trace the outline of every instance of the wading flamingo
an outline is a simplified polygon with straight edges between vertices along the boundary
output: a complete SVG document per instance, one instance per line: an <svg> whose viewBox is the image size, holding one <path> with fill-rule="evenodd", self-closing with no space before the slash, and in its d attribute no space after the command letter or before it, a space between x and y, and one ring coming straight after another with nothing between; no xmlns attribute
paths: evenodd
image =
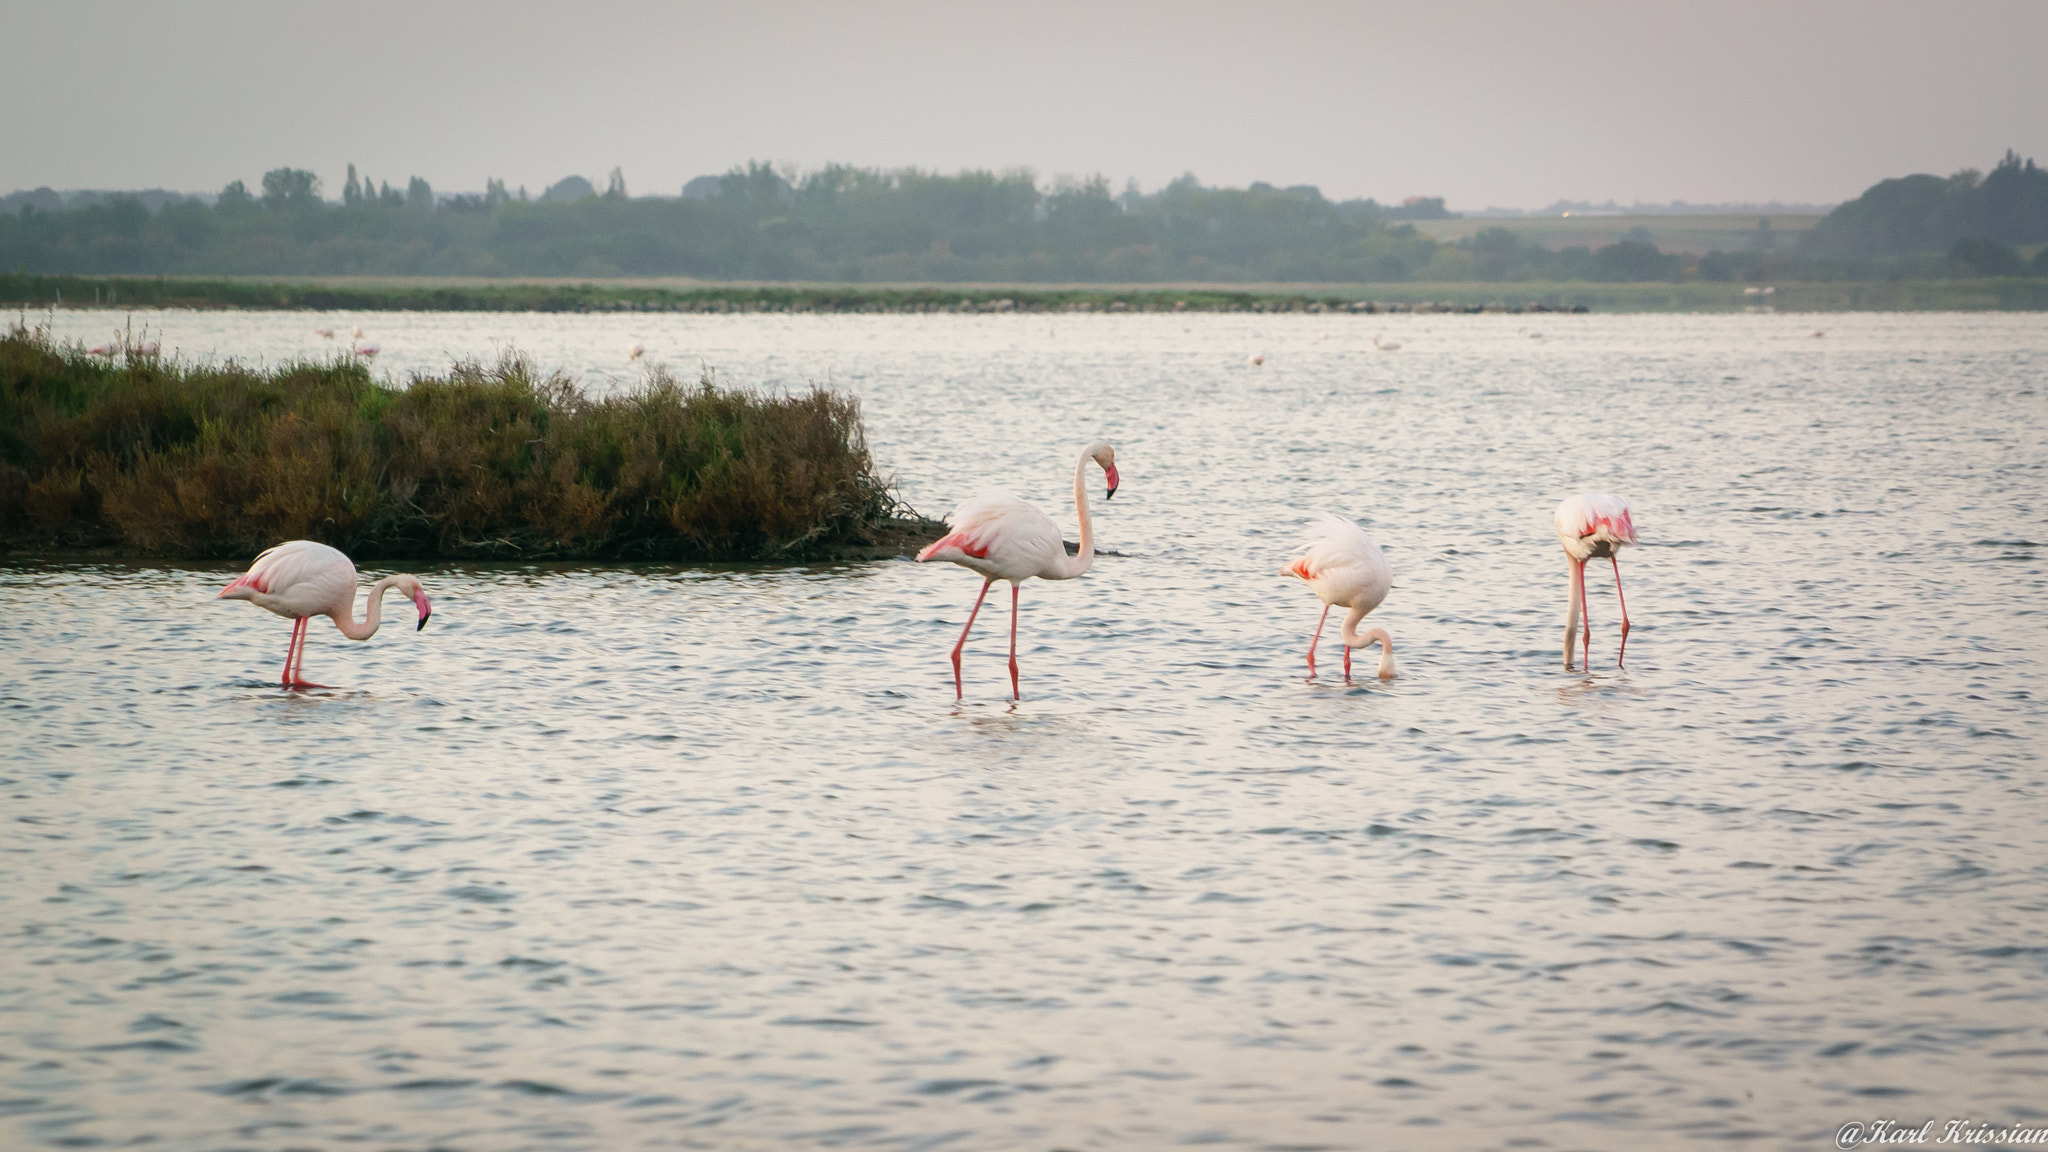
<svg viewBox="0 0 2048 1152"><path fill-rule="evenodd" d="M998 490L985 491L961 503L947 520L952 531L919 552L917 561L943 560L959 564L981 575L985 582L951 655L956 681L956 700L962 697L961 662L963 647L989 588L999 578L1013 582L1009 664L1014 699L1021 699L1016 648L1020 581L1033 577L1056 581L1078 577L1089 570L1094 555L1092 530L1084 484L1086 465L1092 460L1106 472L1107 499L1114 497L1119 482L1113 447L1100 441L1081 450L1074 468L1074 496L1079 524L1079 551L1070 557L1058 526L1039 510L1011 493Z"/></svg>
<svg viewBox="0 0 2048 1152"><path fill-rule="evenodd" d="M1383 341L1380 336L1374 336L1373 343L1376 349L1383 352L1392 352L1400 350L1402 346L1399 342L1393 342Z"/></svg>
<svg viewBox="0 0 2048 1152"><path fill-rule="evenodd" d="M1618 547L1637 543L1628 503L1617 496L1598 494L1581 494L1564 499L1554 514L1555 529L1567 555L1569 568L1568 611L1563 650L1566 669L1573 666L1575 638L1584 614L1585 666L1590 671L1590 616L1586 609L1584 565L1589 558L1608 557L1613 566L1622 620L1617 666L1621 666L1630 627L1621 588L1617 555Z"/></svg>
<svg viewBox="0 0 2048 1152"><path fill-rule="evenodd" d="M629 361L637 361L644 355L646 350L643 344L637 343L633 343L628 350L628 355Z"/></svg>
<svg viewBox="0 0 2048 1152"><path fill-rule="evenodd" d="M298 539L270 548L258 556L248 571L221 591L216 599L246 600L295 622L281 681L283 688L324 688L301 678L307 623L311 616L328 615L346 638L363 642L379 631L382 604L387 589L395 588L413 600L419 612L417 629L423 629L431 614L431 606L416 577L405 573L386 577L370 586L365 617L359 625L352 617L358 579L355 567L345 554L325 544Z"/></svg>
<svg viewBox="0 0 2048 1152"><path fill-rule="evenodd" d="M357 357L368 359L379 355L381 351L381 346L374 342L363 342L355 346L354 353Z"/></svg>
<svg viewBox="0 0 2048 1152"><path fill-rule="evenodd" d="M1315 649L1331 606L1343 606L1350 609L1341 627L1345 678L1351 677L1351 650L1379 642L1381 651L1377 674L1381 680L1396 676L1388 633L1377 628L1361 634L1356 631L1360 621L1383 601L1391 586L1391 570L1381 550L1367 534L1351 522L1323 512L1308 528L1308 538L1295 552L1296 559L1280 570L1282 574L1302 578L1326 605L1306 654L1310 675L1315 675Z"/></svg>

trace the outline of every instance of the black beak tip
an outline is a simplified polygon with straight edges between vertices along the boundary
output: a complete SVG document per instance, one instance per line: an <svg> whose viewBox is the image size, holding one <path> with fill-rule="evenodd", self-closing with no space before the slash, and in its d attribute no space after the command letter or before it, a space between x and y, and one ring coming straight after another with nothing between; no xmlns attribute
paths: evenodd
<svg viewBox="0 0 2048 1152"><path fill-rule="evenodd" d="M416 631L423 630L431 616L431 612L421 616L416 627Z"/></svg>
<svg viewBox="0 0 2048 1152"><path fill-rule="evenodd" d="M1107 489L1105 500L1113 499L1117 489L1113 487Z"/></svg>

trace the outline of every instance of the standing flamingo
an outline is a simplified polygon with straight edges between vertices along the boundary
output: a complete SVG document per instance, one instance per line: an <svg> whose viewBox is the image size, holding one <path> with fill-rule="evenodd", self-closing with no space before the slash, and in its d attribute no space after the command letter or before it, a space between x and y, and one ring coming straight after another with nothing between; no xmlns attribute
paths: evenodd
<svg viewBox="0 0 2048 1152"><path fill-rule="evenodd" d="M271 548L260 554L247 572L219 592L217 599L247 600L295 622L281 681L285 688L316 688L325 686L302 680L301 671L308 618L318 615L328 615L347 638L364 642L377 632L381 621L381 606L386 590L394 587L413 600L419 612L417 629L423 629L431 614L431 606L416 577L405 573L386 577L370 586L366 614L361 625L353 620L353 606L358 580L355 567L345 554L325 544L297 539Z"/></svg>
<svg viewBox="0 0 2048 1152"><path fill-rule="evenodd" d="M1570 575L1568 613L1563 648L1566 669L1573 666L1575 637L1584 613L1585 663L1590 671L1590 613L1586 610L1584 564L1590 558L1606 557L1612 561L1622 621L1617 667L1621 666L1630 627L1619 576L1617 551L1620 546L1637 543L1628 502L1612 495L1582 494L1564 499L1554 514L1555 529L1567 555Z"/></svg>
<svg viewBox="0 0 2048 1152"><path fill-rule="evenodd" d="M1383 341L1380 336L1373 337L1373 343L1376 349L1383 352L1392 352L1400 350L1402 345L1398 342Z"/></svg>
<svg viewBox="0 0 2048 1152"><path fill-rule="evenodd" d="M1115 495L1119 482L1113 447L1099 441L1083 449L1074 468L1074 494L1080 534L1078 552L1070 557L1057 524L1033 506L1007 491L988 490L961 503L948 518L950 533L921 550L916 561L947 560L980 574L985 581L951 656L956 678L956 700L962 697L961 661L964 644L990 586L999 578L1013 582L1009 667L1014 699L1021 699L1016 649L1020 581L1033 577L1051 580L1073 579L1089 571L1094 553L1092 530L1084 484L1086 465L1091 459L1106 472L1107 500Z"/></svg>
<svg viewBox="0 0 2048 1152"><path fill-rule="evenodd" d="M1357 624L1384 599L1391 587L1391 570L1381 550L1367 534L1350 521L1323 512L1309 525L1309 539L1296 549L1295 560L1280 571L1304 580L1325 604L1306 656L1311 677L1315 674L1315 649L1331 606L1344 606L1350 609L1341 627L1345 679L1351 677L1351 650L1379 642L1382 651L1376 675L1381 679L1395 678L1390 637L1385 630L1377 628L1363 634L1357 632Z"/></svg>

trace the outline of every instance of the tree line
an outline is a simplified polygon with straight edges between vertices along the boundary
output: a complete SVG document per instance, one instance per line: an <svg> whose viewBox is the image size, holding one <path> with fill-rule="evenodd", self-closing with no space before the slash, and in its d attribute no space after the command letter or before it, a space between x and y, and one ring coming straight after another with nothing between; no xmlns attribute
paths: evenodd
<svg viewBox="0 0 2048 1152"><path fill-rule="evenodd" d="M534 199L493 178L482 195L440 196L417 175L400 188L349 169L338 203L325 199L315 173L286 167L264 174L257 191L235 180L212 202L112 196L75 208L22 207L0 214L0 267L41 274L496 276L653 276L843 282L1345 282L1765 280L2048 274L2048 255L2025 261L2015 248L2048 240L2048 174L2010 154L1987 176L1886 180L1829 216L1796 247L1689 256L1661 252L1646 239L1553 251L1495 227L1453 244L1431 240L1402 219L1444 215L1440 199L1384 207L1370 200L1331 201L1312 186L1219 188L1185 176L1152 193L1114 193L1103 177L1041 183L1029 171L940 173L833 165L802 173L754 162L690 184L681 197L632 197L615 168L603 192L576 176Z"/></svg>

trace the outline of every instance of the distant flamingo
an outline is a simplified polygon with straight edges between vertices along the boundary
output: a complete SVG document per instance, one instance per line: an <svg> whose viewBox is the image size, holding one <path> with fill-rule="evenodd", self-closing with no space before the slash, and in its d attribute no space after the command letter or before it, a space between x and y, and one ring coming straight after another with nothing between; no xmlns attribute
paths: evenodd
<svg viewBox="0 0 2048 1152"><path fill-rule="evenodd" d="M116 343L111 342L91 348L87 350L88 355L111 357L120 353L120 346Z"/></svg>
<svg viewBox="0 0 2048 1152"><path fill-rule="evenodd" d="M1563 641L1565 668L1573 667L1575 638L1584 613L1585 665L1590 671L1590 613L1586 610L1584 564L1590 558L1606 557L1612 561L1622 621L1617 667L1621 667L1630 626L1619 578L1617 548L1637 543L1628 503L1617 496L1584 493L1563 500L1554 515L1555 529L1568 558L1570 576L1567 624Z"/></svg>
<svg viewBox="0 0 2048 1152"><path fill-rule="evenodd" d="M1020 581L1033 577L1051 580L1073 579L1088 571L1095 551L1084 481L1086 464L1092 460L1106 472L1107 499L1114 497L1119 481L1112 446L1099 441L1082 450L1074 468L1074 496L1079 524L1079 551L1070 557L1057 524L1014 494L998 490L986 491L961 503L947 520L952 531L919 552L916 561L943 560L959 564L981 575L985 582L951 655L956 681L956 700L963 695L961 665L964 644L990 586L1000 578L1013 582L1009 666L1014 698L1021 699L1016 648Z"/></svg>
<svg viewBox="0 0 2048 1152"><path fill-rule="evenodd" d="M1377 628L1362 634L1356 631L1358 623L1383 601L1391 586L1391 569L1376 543L1352 522L1324 512L1309 527L1309 539L1296 550L1296 559L1280 572L1303 579L1325 604L1306 656L1311 677L1315 674L1315 649L1331 606L1344 606L1350 609L1341 626L1345 678L1351 677L1351 650L1379 642L1382 651L1376 675L1382 680L1396 677L1388 632Z"/></svg>
<svg viewBox="0 0 2048 1152"><path fill-rule="evenodd" d="M1380 336L1374 336L1373 343L1376 349L1383 352L1390 352L1399 351L1403 345L1397 342L1387 342L1382 340Z"/></svg>
<svg viewBox="0 0 2048 1152"><path fill-rule="evenodd" d="M1262 366L1265 360L1263 353L1257 353L1248 357L1246 362L1247 366L1255 367Z"/></svg>
<svg viewBox="0 0 2048 1152"><path fill-rule="evenodd" d="M629 357L629 361L637 361L644 355L646 350L643 344L635 343L630 346L628 351Z"/></svg>
<svg viewBox="0 0 2048 1152"><path fill-rule="evenodd" d="M364 329L359 326L351 329L351 337L357 340L361 340L365 335Z"/></svg>
<svg viewBox="0 0 2048 1152"><path fill-rule="evenodd" d="M331 340L335 338L335 330L332 328L318 328L314 330L316 334L320 336L324 339Z"/></svg>
<svg viewBox="0 0 2048 1152"><path fill-rule="evenodd" d="M373 358L381 353L381 347L375 342L364 342L356 345L353 352L356 356L366 359Z"/></svg>
<svg viewBox="0 0 2048 1152"><path fill-rule="evenodd" d="M431 606L416 577L405 573L386 577L370 586L365 617L360 625L352 619L358 578L355 567L345 554L325 544L297 539L268 549L258 556L248 571L221 591L216 599L246 600L295 622L281 681L284 688L324 688L301 678L307 621L311 616L328 615L347 638L363 642L379 631L382 604L387 589L395 588L413 600L419 612L417 629L423 629L431 614Z"/></svg>
<svg viewBox="0 0 2048 1152"><path fill-rule="evenodd" d="M131 349L135 355L146 357L153 357L159 354L159 345L157 341L142 341Z"/></svg>

